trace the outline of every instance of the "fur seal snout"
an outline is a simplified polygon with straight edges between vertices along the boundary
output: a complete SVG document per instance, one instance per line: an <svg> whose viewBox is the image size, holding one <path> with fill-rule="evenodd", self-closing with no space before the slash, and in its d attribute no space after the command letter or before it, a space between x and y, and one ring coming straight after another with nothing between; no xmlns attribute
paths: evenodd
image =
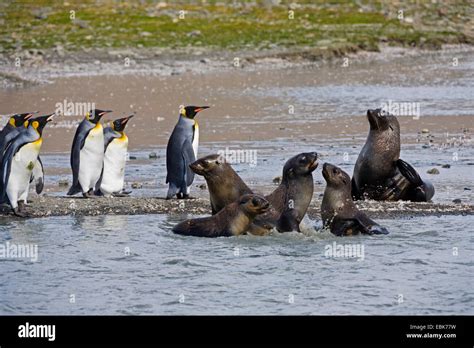
<svg viewBox="0 0 474 348"><path fill-rule="evenodd" d="M264 213L270 208L270 204L264 197L253 194L248 194L242 196L238 201L230 204L213 216L195 219L187 220L180 223L173 228L173 232L177 234L204 237L237 236L247 232L252 222L256 216Z"/></svg>
<svg viewBox="0 0 474 348"><path fill-rule="evenodd" d="M367 217L367 215L359 211L352 200L351 193L351 180L349 175L338 167L328 163L324 163L322 174L327 183L321 207L321 214L324 226L329 227L332 233L339 236L355 235L360 233L367 234L386 234L390 233L386 229Z"/></svg>

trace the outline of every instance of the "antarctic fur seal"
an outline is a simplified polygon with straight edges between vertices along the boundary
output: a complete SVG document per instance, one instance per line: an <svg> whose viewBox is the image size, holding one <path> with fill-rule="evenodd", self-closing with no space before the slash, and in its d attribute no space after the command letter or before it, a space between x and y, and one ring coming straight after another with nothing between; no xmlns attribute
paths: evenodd
<svg viewBox="0 0 474 348"><path fill-rule="evenodd" d="M282 179L280 185L269 195L266 198L274 209L278 212L278 217L276 223L276 228L281 232L296 231L300 231L299 225L307 211L313 195L314 185L312 173L318 166L318 157L316 152L311 152L307 153L301 153L289 159L284 165ZM264 220L270 220L274 217L269 217L268 214L260 215L255 221L255 225Z"/></svg>
<svg viewBox="0 0 474 348"><path fill-rule="evenodd" d="M355 206L351 196L351 180L349 175L338 167L328 163L324 163L322 174L327 183L324 194L321 207L321 214L324 226L329 227L331 232L338 236L343 236L359 234L389 234L387 230L369 218Z"/></svg>
<svg viewBox="0 0 474 348"><path fill-rule="evenodd" d="M210 196L211 207L213 216L227 205L236 201L244 194L253 194L252 190L248 187L240 177L226 161L224 157L217 154L214 154L201 158L189 165L193 172L204 177L206 181Z"/></svg>
<svg viewBox="0 0 474 348"><path fill-rule="evenodd" d="M412 166L400 158L400 127L397 118L380 109L372 110L368 109L367 116L370 126L368 138L357 159L352 180L352 195L354 199L363 199L386 200L390 201L405 200L426 202L434 196L434 186L428 181L423 181Z"/></svg>
<svg viewBox="0 0 474 348"><path fill-rule="evenodd" d="M269 203L264 197L253 194L242 195L238 201L229 204L216 214L212 216L208 217L187 220L180 223L173 228L173 232L177 234L204 237L237 236L247 232L252 222L257 215L265 213L269 207Z"/></svg>

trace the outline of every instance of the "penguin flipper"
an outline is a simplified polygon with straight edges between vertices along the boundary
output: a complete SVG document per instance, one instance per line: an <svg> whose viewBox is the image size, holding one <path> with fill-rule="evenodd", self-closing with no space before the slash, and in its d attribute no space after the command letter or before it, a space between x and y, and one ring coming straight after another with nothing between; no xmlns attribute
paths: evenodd
<svg viewBox="0 0 474 348"><path fill-rule="evenodd" d="M20 150L22 146L32 141L38 140L29 135L22 137L21 132L14 140L9 143L2 159L0 171L0 202L7 202L8 198L6 194L6 191L11 171L11 167L12 161L16 153Z"/></svg>
<svg viewBox="0 0 474 348"><path fill-rule="evenodd" d="M36 193L40 195L43 190L44 186L44 170L42 162L39 156L38 157L33 168L32 176L31 180L33 181L34 180L35 181L35 185Z"/></svg>
<svg viewBox="0 0 474 348"><path fill-rule="evenodd" d="M187 186L189 186L193 183L195 173L190 169L189 165L196 161L195 155L194 152L192 145L189 141L190 140L186 140L183 145L183 150L182 154L184 162L184 166L186 183Z"/></svg>
<svg viewBox="0 0 474 348"><path fill-rule="evenodd" d="M80 150L84 147L85 141L89 133L94 127L89 121L83 120L78 127L75 134L72 146L71 153L70 162L73 173L73 181L72 185L67 194L68 195L73 195L77 193L82 192L82 187L80 186L79 179L80 157Z"/></svg>
<svg viewBox="0 0 474 348"><path fill-rule="evenodd" d="M103 194L100 189L103 176L104 171L104 167L102 165L102 170L99 178L96 184L94 193L99 196L103 195Z"/></svg>

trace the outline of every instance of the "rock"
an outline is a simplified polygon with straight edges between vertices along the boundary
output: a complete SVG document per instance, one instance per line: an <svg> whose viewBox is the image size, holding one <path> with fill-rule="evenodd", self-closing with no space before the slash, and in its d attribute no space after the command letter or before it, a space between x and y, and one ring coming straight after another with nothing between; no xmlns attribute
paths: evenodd
<svg viewBox="0 0 474 348"><path fill-rule="evenodd" d="M149 159L157 159L158 157L156 152L151 152L149 155Z"/></svg>
<svg viewBox="0 0 474 348"><path fill-rule="evenodd" d="M202 35L202 34L200 30L194 30L186 34L188 38L189 37L196 37Z"/></svg>
<svg viewBox="0 0 474 348"><path fill-rule="evenodd" d="M280 176L276 177L275 177L272 182L275 184L279 185L281 183L282 177Z"/></svg>
<svg viewBox="0 0 474 348"><path fill-rule="evenodd" d="M134 189L140 189L144 186L142 184L138 182L135 182L131 184L131 187Z"/></svg>
<svg viewBox="0 0 474 348"><path fill-rule="evenodd" d="M89 22L84 20L76 19L75 20L74 18L73 23L83 29L89 28Z"/></svg>
<svg viewBox="0 0 474 348"><path fill-rule="evenodd" d="M425 128L426 129L422 129L421 132L422 133L429 133L429 130Z"/></svg>
<svg viewBox="0 0 474 348"><path fill-rule="evenodd" d="M202 190L206 190L207 187L206 184L201 184L197 186L199 187L198 188Z"/></svg>
<svg viewBox="0 0 474 348"><path fill-rule="evenodd" d="M450 164L445 164L441 166L443 167L441 168L450 168L451 167Z"/></svg>
<svg viewBox="0 0 474 348"><path fill-rule="evenodd" d="M462 203L461 199L454 199L452 202L456 204L461 204Z"/></svg>
<svg viewBox="0 0 474 348"><path fill-rule="evenodd" d="M464 190L468 191L472 190L470 188L466 187L464 187Z"/></svg>
<svg viewBox="0 0 474 348"><path fill-rule="evenodd" d="M58 186L69 186L69 181L66 179L62 180L59 180L58 182Z"/></svg>
<svg viewBox="0 0 474 348"><path fill-rule="evenodd" d="M135 156L129 156L129 159L131 160L135 160L138 158Z"/></svg>
<svg viewBox="0 0 474 348"><path fill-rule="evenodd" d="M435 175L440 174L439 170L437 168L433 168L429 170L426 172L429 174Z"/></svg>
<svg viewBox="0 0 474 348"><path fill-rule="evenodd" d="M151 33L147 31L144 31L140 33L140 36L144 37L148 37L152 36L152 33Z"/></svg>

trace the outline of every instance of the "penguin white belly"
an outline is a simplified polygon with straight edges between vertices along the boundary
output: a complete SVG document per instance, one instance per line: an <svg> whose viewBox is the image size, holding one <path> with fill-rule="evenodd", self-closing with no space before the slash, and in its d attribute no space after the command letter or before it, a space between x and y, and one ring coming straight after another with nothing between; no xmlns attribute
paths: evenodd
<svg viewBox="0 0 474 348"><path fill-rule="evenodd" d="M194 128L193 140L192 144L193 150L195 157L196 161L198 159L197 154L198 154L199 138L199 127L197 121L195 121ZM186 194L188 194L189 196L190 191L191 185L186 187ZM186 170L190 170L189 168Z"/></svg>
<svg viewBox="0 0 474 348"><path fill-rule="evenodd" d="M6 192L11 205L15 209L18 205L18 200L22 200L26 203L31 175L40 151L42 140L40 140L24 145L20 149L15 155L12 160L10 174L8 181Z"/></svg>
<svg viewBox="0 0 474 348"><path fill-rule="evenodd" d="M196 161L198 159L197 154L198 154L199 138L199 129L198 124L199 123L195 122L195 126L193 140L192 145Z"/></svg>
<svg viewBox="0 0 474 348"><path fill-rule="evenodd" d="M103 129L101 125L98 125L90 131L80 152L79 181L80 184L84 193L94 188L101 175L104 156L104 140Z"/></svg>
<svg viewBox="0 0 474 348"><path fill-rule="evenodd" d="M124 175L128 145L128 138L125 136L115 139L109 144L106 150L104 158L104 169L100 189L105 196L109 196L113 193L117 193L123 190L124 182Z"/></svg>

